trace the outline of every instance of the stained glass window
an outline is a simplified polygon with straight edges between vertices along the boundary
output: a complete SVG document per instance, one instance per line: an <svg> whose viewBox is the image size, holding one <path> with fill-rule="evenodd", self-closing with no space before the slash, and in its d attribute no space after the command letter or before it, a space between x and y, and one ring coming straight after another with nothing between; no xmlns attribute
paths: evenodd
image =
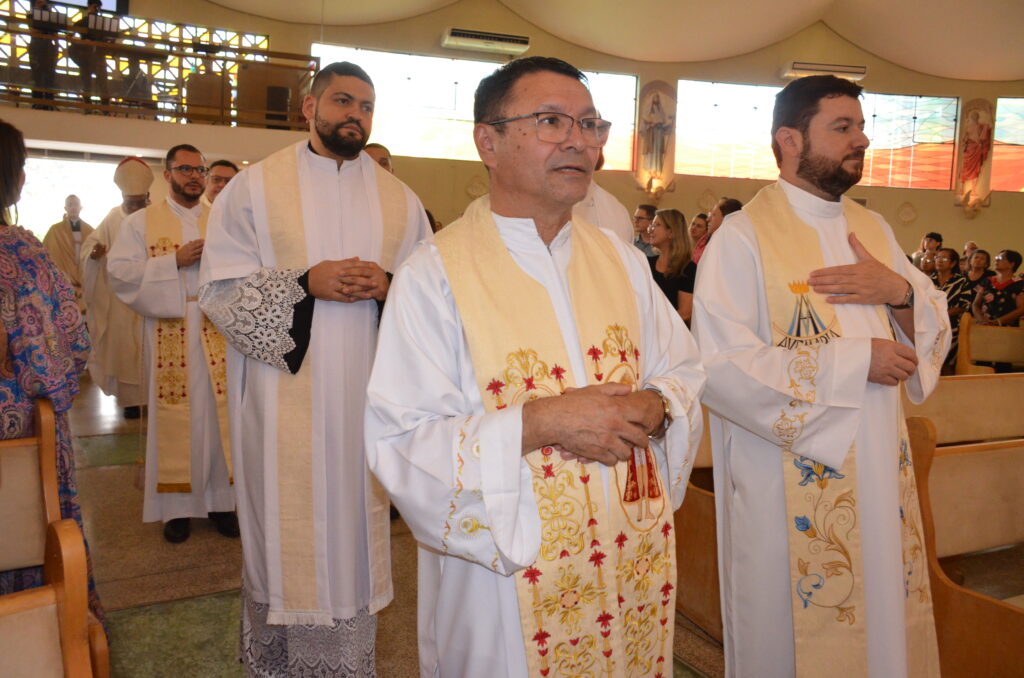
<svg viewBox="0 0 1024 678"><path fill-rule="evenodd" d="M190 74L206 72L213 73L227 73L230 100L236 96L239 63L224 58L266 61L268 57L258 54L240 54L238 48L270 49L269 35L242 33L221 29L165 22L130 16L118 16L118 30L129 37L118 41L122 44L166 50L195 51L194 55L184 57L172 54L166 61L130 59L126 56L108 57L106 66L109 77L125 80L130 91L136 82L142 86L132 94L133 99L152 100L152 105L167 114L157 116L158 120L184 122L177 114L185 100L185 83ZM28 35L15 33L0 33L0 66L28 71ZM21 29L28 29L27 19L32 5L31 0L0 0L0 17L6 17ZM78 67L68 54L68 42L58 38L57 75L78 76ZM72 25L82 17L84 9L56 4L55 11L67 14ZM203 54L203 45L217 44L215 56ZM8 85L8 89L16 89L26 97L31 93L31 87L18 88ZM58 99L70 96L58 93Z"/></svg>
<svg viewBox="0 0 1024 678"><path fill-rule="evenodd" d="M1024 192L1024 98L999 98L996 105L995 138L993 150L993 160L991 186L992 190Z"/></svg>
<svg viewBox="0 0 1024 678"><path fill-rule="evenodd" d="M394 154L415 157L472 160L479 159L472 137L474 93L480 80L502 64L493 62L404 54L314 43L312 53L325 65L335 61L352 61L365 69L373 80L377 97L371 139L384 145ZM635 116L637 77L628 75L587 72L588 83L596 105L602 116L613 122L611 137L605 149L606 169L631 169Z"/></svg>
<svg viewBox="0 0 1024 678"><path fill-rule="evenodd" d="M779 174L770 146L771 122L775 96L782 88L776 87L679 80L678 87L676 169L677 173L741 178L772 179ZM958 99L947 97L929 97L865 93L862 102L865 118L865 132L872 141L865 158L865 171L860 185L914 188L950 189L951 184Z"/></svg>

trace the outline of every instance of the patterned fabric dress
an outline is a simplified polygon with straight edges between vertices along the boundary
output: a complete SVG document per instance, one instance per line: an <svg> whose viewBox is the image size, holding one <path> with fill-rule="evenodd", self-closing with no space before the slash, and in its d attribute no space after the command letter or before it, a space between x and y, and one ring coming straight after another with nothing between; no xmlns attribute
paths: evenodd
<svg viewBox="0 0 1024 678"><path fill-rule="evenodd" d="M1010 280L1005 283L1000 283L995 276L982 280L978 287L978 293L982 297L981 310L986 319L995 320L1009 313L1016 309L1016 299L1019 295L1024 294L1024 280ZM1019 319L1008 324L1015 326L1019 325Z"/></svg>
<svg viewBox="0 0 1024 678"><path fill-rule="evenodd" d="M76 490L73 451L68 416L72 401L79 389L79 377L85 367L89 349L88 334L67 280L56 268L38 238L19 226L0 226L0 319L6 332L7 352L0 366L0 439L11 439L32 435L34 399L45 397L53 402L57 424L56 447L60 510L63 518L72 518L81 525L81 513ZM0 595L42 585L43 575L41 566L0 572ZM103 611L95 591L91 563L88 559L90 609L103 621Z"/></svg>
<svg viewBox="0 0 1024 678"><path fill-rule="evenodd" d="M947 296L947 305L951 311L956 308L962 309L964 313L971 313L971 305L975 296L970 281L962 274L953 274L945 284L940 284L937 273L933 273L930 277L937 288L945 292ZM955 365L958 345L959 320L960 315L955 318L951 317L951 345L945 361L945 365Z"/></svg>

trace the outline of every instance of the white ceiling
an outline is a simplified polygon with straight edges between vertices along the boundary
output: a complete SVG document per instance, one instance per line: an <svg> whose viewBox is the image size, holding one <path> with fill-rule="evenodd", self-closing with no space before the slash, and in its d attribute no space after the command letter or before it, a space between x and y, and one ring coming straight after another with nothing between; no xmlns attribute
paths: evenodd
<svg viewBox="0 0 1024 678"><path fill-rule="evenodd" d="M642 61L680 62L713 60L748 53L780 41L819 20L856 45L900 66L937 76L978 80L1024 80L1024 0L749 0L635 0L623 3L593 0L500 0L505 6L536 26L569 42L610 54ZM406 19L453 4L460 0L375 0L362 2L330 0L213 0L217 4L239 11L290 22L335 25L359 25Z"/></svg>

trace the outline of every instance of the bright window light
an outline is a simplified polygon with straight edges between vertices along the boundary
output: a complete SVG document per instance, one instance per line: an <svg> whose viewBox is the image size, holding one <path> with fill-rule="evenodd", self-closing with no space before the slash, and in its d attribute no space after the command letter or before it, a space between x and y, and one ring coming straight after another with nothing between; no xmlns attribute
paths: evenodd
<svg viewBox="0 0 1024 678"><path fill-rule="evenodd" d="M1024 192L1024 98L998 98L996 106L996 118L995 122L991 190Z"/></svg>
<svg viewBox="0 0 1024 678"><path fill-rule="evenodd" d="M683 174L762 179L775 179L779 172L770 145L770 135L775 96L782 88L776 87L679 80L678 88L676 172ZM866 93L862 97L866 134L872 142L866 153L864 175L859 185L948 190L951 186L957 107L957 98Z"/></svg>
<svg viewBox="0 0 1024 678"><path fill-rule="evenodd" d="M375 85L376 101L371 140L386 145L394 155L475 161L479 159L472 138L474 94L479 81L502 64L495 62L445 58L388 52L314 43L311 51L324 65L337 61L348 61L358 64L367 71ZM586 72L590 88L600 115L613 122L610 139L605 149L605 168L631 170L637 82L636 76Z"/></svg>
<svg viewBox="0 0 1024 678"><path fill-rule="evenodd" d="M62 220L64 215L64 200L70 194L78 195L82 203L81 219L95 228L106 216L112 208L122 202L122 195L112 179L117 163L43 158L28 158L25 166L26 182L17 206L18 224L32 231L42 241L50 226Z"/></svg>

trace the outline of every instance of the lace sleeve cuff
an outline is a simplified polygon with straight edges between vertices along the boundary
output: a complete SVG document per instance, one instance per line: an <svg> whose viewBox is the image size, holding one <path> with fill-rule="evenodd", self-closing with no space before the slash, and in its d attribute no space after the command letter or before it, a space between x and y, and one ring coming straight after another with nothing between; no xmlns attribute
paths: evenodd
<svg viewBox="0 0 1024 678"><path fill-rule="evenodd" d="M297 372L308 348L314 299L309 295L305 285L306 271L269 269L261 269L246 278L218 281L205 285L200 294L200 304L204 312L236 349L247 356L292 373Z"/></svg>

